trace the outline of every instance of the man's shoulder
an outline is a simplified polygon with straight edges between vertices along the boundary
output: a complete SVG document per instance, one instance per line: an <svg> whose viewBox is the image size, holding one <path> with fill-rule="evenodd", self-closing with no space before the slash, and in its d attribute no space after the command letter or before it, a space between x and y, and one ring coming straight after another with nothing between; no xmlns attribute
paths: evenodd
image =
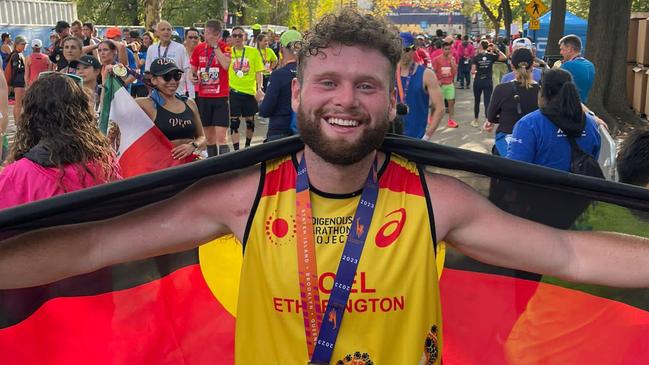
<svg viewBox="0 0 649 365"><path fill-rule="evenodd" d="M193 50L192 54L198 51L204 51L207 47L207 42L201 42L194 48L194 52Z"/></svg>
<svg viewBox="0 0 649 365"><path fill-rule="evenodd" d="M261 175L261 169L259 164L226 172L211 176L205 177L198 181L193 189L198 194L205 194L217 196L224 198L225 196L254 194L258 187ZM221 195L223 194L231 194L229 195Z"/></svg>
<svg viewBox="0 0 649 365"><path fill-rule="evenodd" d="M170 43L169 49L170 48L172 48L185 50L185 49L184 45L178 42L172 40Z"/></svg>
<svg viewBox="0 0 649 365"><path fill-rule="evenodd" d="M502 85L503 84L509 82L513 80L515 76L513 71L503 75L503 76L501 80Z"/></svg>
<svg viewBox="0 0 649 365"><path fill-rule="evenodd" d="M287 65L276 69L272 71L271 76L271 78L274 74L275 78L280 78L291 77L292 80L292 78L294 74L296 69L295 68L291 68Z"/></svg>

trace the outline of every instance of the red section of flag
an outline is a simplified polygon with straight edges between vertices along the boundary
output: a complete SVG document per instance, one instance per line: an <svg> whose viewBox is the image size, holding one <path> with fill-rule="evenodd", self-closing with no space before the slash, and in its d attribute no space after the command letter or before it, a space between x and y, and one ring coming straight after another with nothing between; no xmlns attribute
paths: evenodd
<svg viewBox="0 0 649 365"><path fill-rule="evenodd" d="M193 265L178 270L161 279L129 289L93 296L61 298L50 300L31 316L19 324L0 331L0 364L34 365L39 364L91 364L95 365L134 364L157 364L210 365L233 364L235 319L216 299L205 283L199 265Z"/></svg>
<svg viewBox="0 0 649 365"><path fill-rule="evenodd" d="M286 190L295 189L296 177L296 170L291 159L287 159L278 165L276 169L267 172L265 177L266 181L262 195L263 196L271 196Z"/></svg>
<svg viewBox="0 0 649 365"><path fill-rule="evenodd" d="M119 159L122 175L125 178L180 165L194 160L193 156L178 160L172 158L171 153L173 145L156 126L154 126L143 134L127 148Z"/></svg>
<svg viewBox="0 0 649 365"><path fill-rule="evenodd" d="M424 195L420 177L416 174L403 167L403 166L395 162L391 161L386 168L385 172L381 175L380 182L380 188L384 189L388 189L395 192L404 192L411 195L423 196Z"/></svg>
<svg viewBox="0 0 649 365"><path fill-rule="evenodd" d="M645 346L649 331L649 312L622 303L554 285L497 275L455 270L446 268L440 281L444 324L444 365L499 364L630 364L649 363L649 347Z"/></svg>

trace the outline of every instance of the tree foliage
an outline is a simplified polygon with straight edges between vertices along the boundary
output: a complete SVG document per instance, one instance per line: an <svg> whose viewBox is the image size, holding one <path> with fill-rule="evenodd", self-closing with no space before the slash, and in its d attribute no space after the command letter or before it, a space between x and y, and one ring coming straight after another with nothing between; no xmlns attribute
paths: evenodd
<svg viewBox="0 0 649 365"><path fill-rule="evenodd" d="M489 21L491 26L490 28L496 31L506 26L516 22L520 19L524 22L523 16L524 12L524 7L526 3L524 0L479 0L477 1L465 1L465 7L464 14L469 15L476 13L482 14L482 18ZM507 17L510 24L504 24Z"/></svg>

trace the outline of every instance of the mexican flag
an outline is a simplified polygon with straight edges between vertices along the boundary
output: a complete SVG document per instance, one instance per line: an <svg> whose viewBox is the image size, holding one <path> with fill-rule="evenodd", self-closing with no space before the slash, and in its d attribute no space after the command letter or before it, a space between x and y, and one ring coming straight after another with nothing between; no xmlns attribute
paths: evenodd
<svg viewBox="0 0 649 365"><path fill-rule="evenodd" d="M117 152L123 178L129 177L141 174L183 164L192 161L191 156L181 160L172 159L171 154L172 144L156 126L146 113L142 110L119 80L110 74L104 86L105 87L99 126L102 132L111 136L116 134ZM111 130L110 122L114 122L119 130Z"/></svg>

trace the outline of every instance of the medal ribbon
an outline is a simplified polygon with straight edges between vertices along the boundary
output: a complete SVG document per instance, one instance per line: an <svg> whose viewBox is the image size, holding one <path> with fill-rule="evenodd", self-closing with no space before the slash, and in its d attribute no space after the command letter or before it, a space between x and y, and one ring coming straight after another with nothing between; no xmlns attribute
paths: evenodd
<svg viewBox="0 0 649 365"><path fill-rule="evenodd" d="M409 70L408 75L406 78L405 87L403 86L401 72L401 68L399 63L397 66L396 73L396 77L398 96L398 102L405 104L406 103L405 98L406 98L411 78L414 74L415 68L415 64L414 63L409 66Z"/></svg>
<svg viewBox="0 0 649 365"><path fill-rule="evenodd" d="M161 55L161 45L162 44L158 43L158 57L166 58L167 56L167 54L171 45L171 41L170 43L166 48L164 54L165 55Z"/></svg>
<svg viewBox="0 0 649 365"><path fill-rule="evenodd" d="M308 354L312 364L328 364L331 358L351 289L371 222L379 191L377 163L376 157L369 172L356 210L340 261L327 307L324 312L327 316L324 322L319 295L312 213L309 191L308 174L304 154L299 164L296 185L296 199L297 249L301 299Z"/></svg>
<svg viewBox="0 0 649 365"><path fill-rule="evenodd" d="M209 71L211 67L212 62L216 52L215 51L214 47L210 46L212 45L207 44L205 51L207 62L205 66L205 71L203 71L209 75ZM208 48L211 50L209 57L207 56ZM201 74L201 78L200 83L205 83Z"/></svg>
<svg viewBox="0 0 649 365"><path fill-rule="evenodd" d="M242 71L243 66L243 62L245 55L246 49L245 45L240 59L240 63L239 67L237 71ZM232 51L233 54L236 59L236 48L233 48Z"/></svg>

